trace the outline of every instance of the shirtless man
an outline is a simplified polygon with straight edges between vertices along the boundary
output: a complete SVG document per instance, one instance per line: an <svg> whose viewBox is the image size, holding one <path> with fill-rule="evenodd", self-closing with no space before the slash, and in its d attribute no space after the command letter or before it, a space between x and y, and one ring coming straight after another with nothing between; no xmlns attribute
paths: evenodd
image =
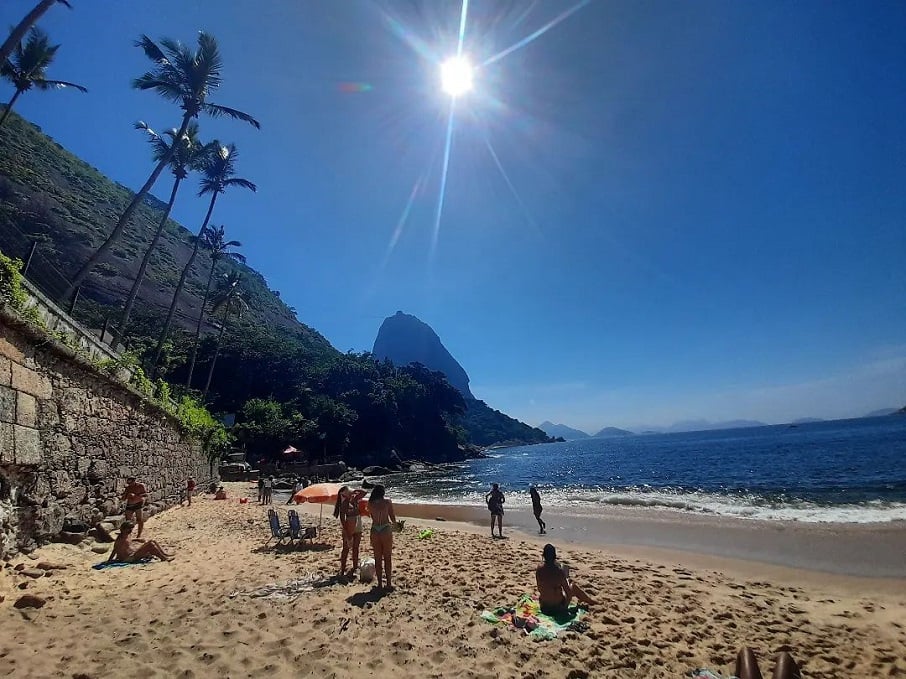
<svg viewBox="0 0 906 679"><path fill-rule="evenodd" d="M570 603L574 597L579 601L586 604L591 604L595 603L583 590L569 580L568 575L568 570L556 561L556 551L553 545L548 544L543 547L543 562L536 570L536 579L539 592L539 601L542 612L553 617L558 617L566 614Z"/></svg>
<svg viewBox="0 0 906 679"><path fill-rule="evenodd" d="M135 476L131 476L126 478L127 484L121 497L126 503L124 514L127 521L134 519L137 522L138 528L137 538L141 538L144 524L143 507L148 493L144 484L137 482Z"/></svg>
<svg viewBox="0 0 906 679"><path fill-rule="evenodd" d="M173 556L164 552L157 542L151 540L143 543L138 549L133 548L130 536L135 524L129 521L124 521L114 543L112 552L108 558L108 562L115 561L134 563L147 558L157 558L163 561L171 561Z"/></svg>

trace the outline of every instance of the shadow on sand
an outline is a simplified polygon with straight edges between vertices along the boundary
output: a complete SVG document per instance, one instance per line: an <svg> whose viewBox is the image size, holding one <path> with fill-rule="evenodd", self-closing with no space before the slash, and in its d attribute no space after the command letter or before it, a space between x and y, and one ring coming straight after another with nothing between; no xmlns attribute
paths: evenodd
<svg viewBox="0 0 906 679"><path fill-rule="evenodd" d="M317 543L278 544L266 545L254 548L250 551L257 554L283 554L299 552L319 552L328 551L335 548L331 543Z"/></svg>
<svg viewBox="0 0 906 679"><path fill-rule="evenodd" d="M368 603L376 603L384 597L387 596L390 592L381 588L374 587L370 590L365 592L357 592L346 599L347 603L363 609Z"/></svg>

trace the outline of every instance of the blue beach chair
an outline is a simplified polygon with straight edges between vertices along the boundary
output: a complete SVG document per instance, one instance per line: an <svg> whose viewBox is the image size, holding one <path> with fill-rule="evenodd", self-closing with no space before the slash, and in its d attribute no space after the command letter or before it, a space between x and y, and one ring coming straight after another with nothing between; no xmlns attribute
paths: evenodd
<svg viewBox="0 0 906 679"><path fill-rule="evenodd" d="M297 510L289 510L288 515L290 539L302 541L308 539L312 545L313 540L317 535L317 528L313 526L302 527L300 519Z"/></svg>
<svg viewBox="0 0 906 679"><path fill-rule="evenodd" d="M277 512L273 509L268 509L268 518L271 535L265 544L266 547L272 540L276 540L276 545L282 544L284 540L291 540L291 535L289 529L281 526Z"/></svg>

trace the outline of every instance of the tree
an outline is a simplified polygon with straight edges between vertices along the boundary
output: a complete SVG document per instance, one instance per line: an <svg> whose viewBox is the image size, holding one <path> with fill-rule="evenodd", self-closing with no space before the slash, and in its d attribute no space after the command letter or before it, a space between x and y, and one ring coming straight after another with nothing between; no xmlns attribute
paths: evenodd
<svg viewBox="0 0 906 679"><path fill-rule="evenodd" d="M237 272L228 274L224 274L224 279L215 295L212 307L212 315L222 310L220 322L221 326L219 331L213 356L209 368L202 396L203 403L210 388L211 381L222 344L222 340L228 323L229 315L234 314L238 319L249 308L242 295L241 282L241 274Z"/></svg>
<svg viewBox="0 0 906 679"><path fill-rule="evenodd" d="M22 20L19 24L12 29L9 35L0 48L0 64L4 63L9 58L16 46L24 38L26 34L49 9L57 3L62 4L71 9L71 6L67 0L41 0Z"/></svg>
<svg viewBox="0 0 906 679"><path fill-rule="evenodd" d="M0 63L0 76L8 80L13 84L15 91L0 119L0 127L4 124L17 99L25 92L33 88L44 91L52 89L72 87L82 92L88 92L85 87L71 82L47 79L45 75L47 68L53 61L60 45L51 45L47 34L39 28L33 26L23 47L22 41L17 43L11 57Z"/></svg>
<svg viewBox="0 0 906 679"><path fill-rule="evenodd" d="M133 87L142 90L152 90L165 99L180 105L183 111L183 118L175 137L182 138L191 120L204 113L214 117L227 117L247 122L260 130L260 124L250 115L235 109L209 102L207 97L222 84L221 72L222 62L216 38L202 31L198 36L198 48L193 52L189 47L170 39L162 39L159 46L145 34L135 43L155 64L154 69L133 80ZM176 150L177 145L171 145L169 153L161 157L148 179L126 208L107 238L78 271L64 295L69 298L97 264L120 238L134 212L151 189Z"/></svg>
<svg viewBox="0 0 906 679"><path fill-rule="evenodd" d="M217 265L221 260L228 259L244 263L245 256L230 249L242 246L241 242L234 240L226 241L225 228L221 226L207 227L201 235L201 246L209 252L211 264L206 283L205 291L199 313L191 357L187 376L186 387L191 388L192 379L194 371L205 310Z"/></svg>
<svg viewBox="0 0 906 679"><path fill-rule="evenodd" d="M167 318L161 332L152 365L152 374L156 371L163 345L169 333L178 302L187 277L197 255L201 240L210 220L217 198L230 187L237 186L254 191L258 190L256 185L248 180L235 176L235 164L238 154L235 145L224 146L216 141L210 145L211 151L206 154L199 196L210 194L211 198L207 212L198 234L194 240L192 252L182 272L172 299Z"/></svg>
<svg viewBox="0 0 906 679"><path fill-rule="evenodd" d="M159 222L158 227L144 255L137 275L126 301L120 325L120 335L125 334L133 307L143 280L147 266L165 227L182 181L188 176L188 171L200 169L205 147L198 138L198 124L192 121L180 138L176 129L172 129L163 133L169 140L158 134L143 122L136 123L136 128L147 133L152 149L154 160L159 161L170 153L171 147L175 144L176 148L170 157L169 163L174 179L168 204Z"/></svg>

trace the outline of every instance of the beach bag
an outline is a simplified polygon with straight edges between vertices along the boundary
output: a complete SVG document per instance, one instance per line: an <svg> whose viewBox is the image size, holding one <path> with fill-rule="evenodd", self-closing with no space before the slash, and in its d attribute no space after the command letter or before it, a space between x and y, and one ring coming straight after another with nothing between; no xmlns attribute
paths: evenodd
<svg viewBox="0 0 906 679"><path fill-rule="evenodd" d="M375 560L372 558L361 559L359 576L362 583L368 583L373 581L375 576Z"/></svg>

